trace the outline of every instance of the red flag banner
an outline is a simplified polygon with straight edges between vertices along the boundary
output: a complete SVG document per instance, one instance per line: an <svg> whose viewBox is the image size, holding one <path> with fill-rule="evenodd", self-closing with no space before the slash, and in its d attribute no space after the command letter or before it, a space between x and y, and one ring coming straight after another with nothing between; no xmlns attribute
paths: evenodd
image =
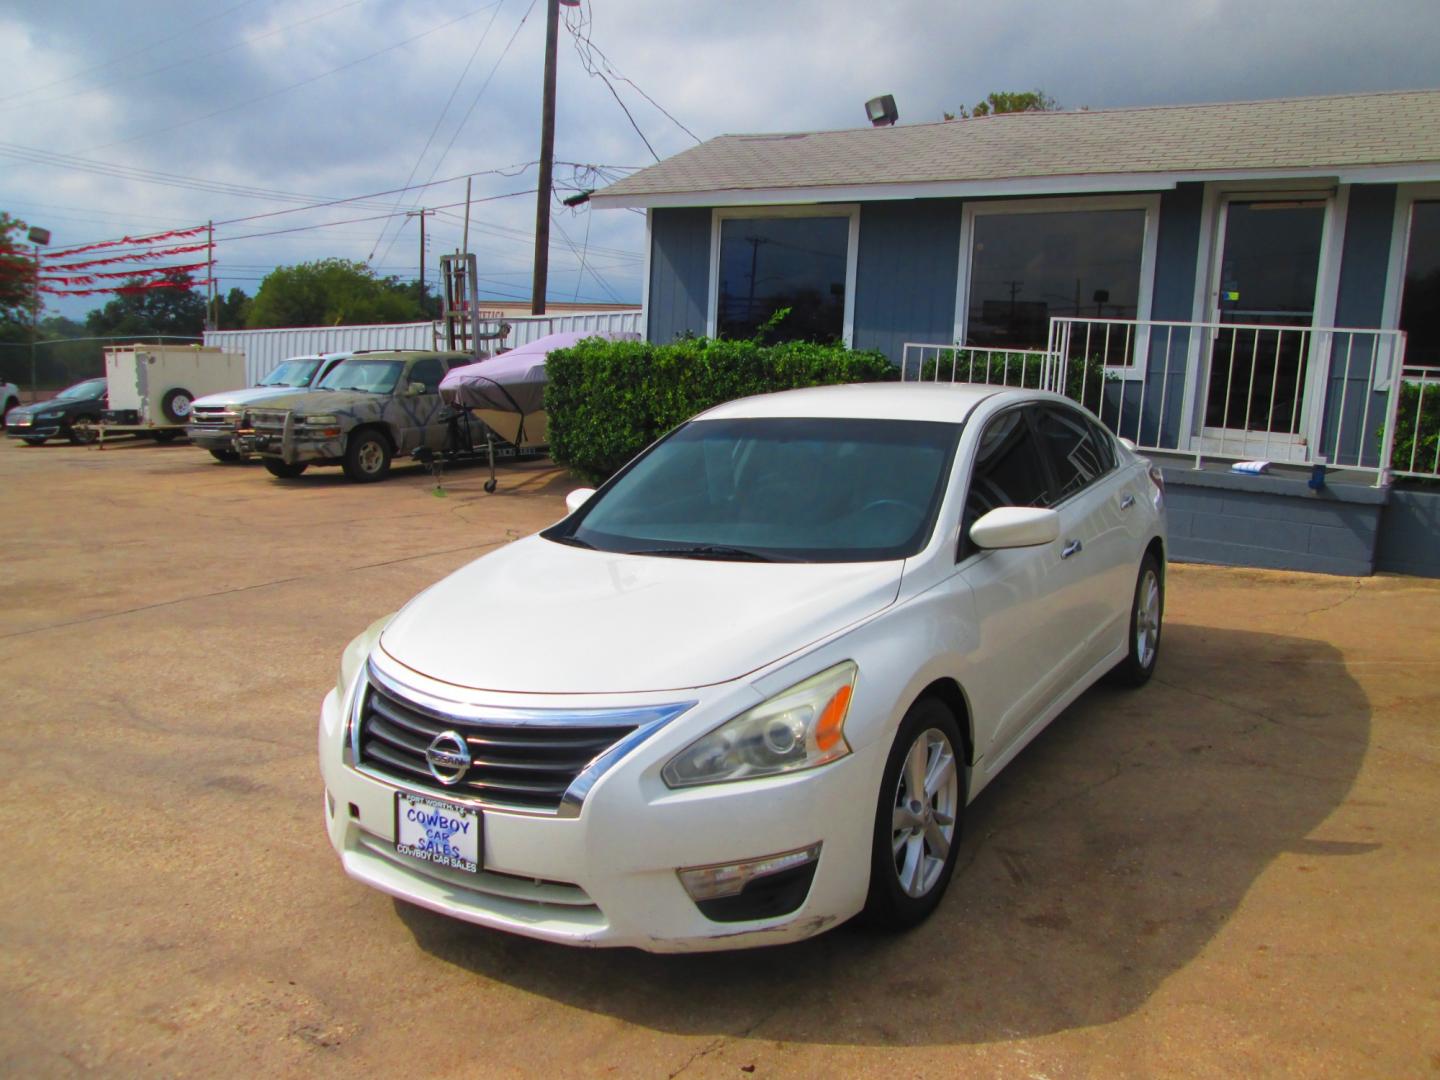
<svg viewBox="0 0 1440 1080"><path fill-rule="evenodd" d="M42 274L39 280L43 283L75 286L92 284L99 279L121 279L182 273L187 273L208 268L209 264L204 262L189 264L158 267L137 267L123 271L105 272L65 276L49 274Z"/></svg>
<svg viewBox="0 0 1440 1080"><path fill-rule="evenodd" d="M60 289L45 285L40 285L40 291L48 294L62 296L89 296L115 294L132 295L156 289L175 288L187 289L212 284L217 279L208 278L182 282L176 282L164 279L132 285L123 285L83 289Z"/></svg>
<svg viewBox="0 0 1440 1080"><path fill-rule="evenodd" d="M186 238L196 236L206 232L206 226L199 226L189 229L175 230L138 237L125 236L119 239L100 242L53 252L51 258L64 258L85 252L119 246L132 246Z"/></svg>
<svg viewBox="0 0 1440 1080"><path fill-rule="evenodd" d="M206 250L211 246L207 244L194 244L149 251L138 252L133 254L84 261L76 263L54 264L43 265L46 271L70 271L87 269L97 266L141 260L149 260Z"/></svg>

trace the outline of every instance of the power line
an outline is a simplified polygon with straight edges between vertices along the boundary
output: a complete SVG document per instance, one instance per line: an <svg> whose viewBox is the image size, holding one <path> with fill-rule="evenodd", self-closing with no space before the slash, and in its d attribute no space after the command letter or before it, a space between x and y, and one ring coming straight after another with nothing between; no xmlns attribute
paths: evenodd
<svg viewBox="0 0 1440 1080"><path fill-rule="evenodd" d="M158 129L82 149L76 153L87 153L139 141L163 134L269 99L310 84L337 73L414 42L471 17L504 1L494 0L492 4L487 4L412 36L318 74L262 95L244 100L204 114Z"/></svg>
<svg viewBox="0 0 1440 1080"><path fill-rule="evenodd" d="M456 81L432 129L405 182L406 187L410 184L429 150L458 92L504 6L504 0L495 7L491 19L480 36L459 77ZM377 238L370 253L371 259L385 233L385 228L382 228L381 236ZM403 199L398 196L392 208L398 210Z"/></svg>
<svg viewBox="0 0 1440 1080"><path fill-rule="evenodd" d="M464 128L476 107L488 88L500 65L508 54L518 35L536 6L536 0L531 0L530 6L522 17L472 101L470 105L432 169L430 176L431 181L447 156L459 134ZM385 258L403 230L403 225L395 233L381 258ZM379 248L378 238L375 246Z"/></svg>

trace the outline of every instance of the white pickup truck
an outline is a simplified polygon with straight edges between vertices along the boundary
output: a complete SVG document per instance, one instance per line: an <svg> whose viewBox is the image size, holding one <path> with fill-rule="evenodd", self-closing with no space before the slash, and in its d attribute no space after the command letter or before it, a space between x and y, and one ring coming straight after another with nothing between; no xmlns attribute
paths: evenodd
<svg viewBox="0 0 1440 1080"><path fill-rule="evenodd" d="M4 382L0 384L0 426L2 426L11 409L19 405L19 389L14 383Z"/></svg>

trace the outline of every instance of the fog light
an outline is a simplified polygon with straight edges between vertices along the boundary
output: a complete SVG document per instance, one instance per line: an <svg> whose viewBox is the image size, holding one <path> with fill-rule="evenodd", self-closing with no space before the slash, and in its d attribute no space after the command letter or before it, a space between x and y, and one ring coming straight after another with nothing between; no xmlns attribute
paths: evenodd
<svg viewBox="0 0 1440 1080"><path fill-rule="evenodd" d="M681 869L676 871L683 886L704 915L715 921L730 922L769 918L787 914L799 908L808 894L822 845L817 843L803 849L780 853L742 862Z"/></svg>

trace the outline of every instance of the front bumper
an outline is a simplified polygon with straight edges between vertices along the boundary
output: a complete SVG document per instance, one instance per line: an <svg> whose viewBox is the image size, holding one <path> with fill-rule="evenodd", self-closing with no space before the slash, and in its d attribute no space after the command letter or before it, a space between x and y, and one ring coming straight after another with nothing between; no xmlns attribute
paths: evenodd
<svg viewBox="0 0 1440 1080"><path fill-rule="evenodd" d="M6 426L5 433L9 438L49 438L59 436L64 430L64 426L59 420L48 420L37 423L27 424L12 422Z"/></svg>
<svg viewBox="0 0 1440 1080"><path fill-rule="evenodd" d="M483 810L481 869L477 874L437 867L398 855L395 850L395 795L400 789L438 797L433 787L408 787L358 770L344 760L349 705L332 691L322 705L319 734L327 832L347 874L395 897L468 922L554 942L591 946L632 946L659 952L720 950L801 940L847 919L862 908L867 890L874 805L884 753L872 746L826 766L779 777L671 791L657 775L670 756L734 708L735 694L714 696L637 747L596 782L575 818L495 809ZM821 843L822 848L808 894L797 909L773 918L719 923L704 916L678 879L677 869L752 859Z"/></svg>
<svg viewBox="0 0 1440 1080"><path fill-rule="evenodd" d="M236 428L211 425L192 425L187 426L186 433L191 444L207 450L238 451L236 443Z"/></svg>
<svg viewBox="0 0 1440 1080"><path fill-rule="evenodd" d="M288 464L334 461L343 457L345 442L343 436L328 438L315 438L299 433L293 434L287 439L283 433L257 431L240 434L234 441L234 448L241 453L252 453L281 459Z"/></svg>

